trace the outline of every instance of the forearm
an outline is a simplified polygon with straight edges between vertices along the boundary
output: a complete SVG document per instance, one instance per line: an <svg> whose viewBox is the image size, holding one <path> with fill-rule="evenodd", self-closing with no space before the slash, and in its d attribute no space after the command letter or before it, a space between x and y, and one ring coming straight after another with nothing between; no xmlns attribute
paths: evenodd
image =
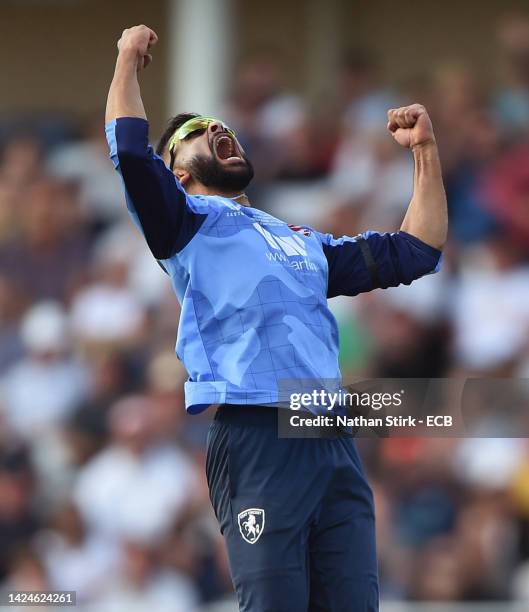
<svg viewBox="0 0 529 612"><path fill-rule="evenodd" d="M134 117L146 119L146 115L142 99L138 78L138 62L140 59L137 53L129 49L120 51L116 63L115 71L108 95L106 109L105 122L107 123L121 117Z"/></svg>
<svg viewBox="0 0 529 612"><path fill-rule="evenodd" d="M413 152L415 164L414 179L414 189L413 196L400 229L414 236L435 249L442 249L446 241L448 222L446 197L442 180L442 174L438 151L435 142L415 146Z"/></svg>

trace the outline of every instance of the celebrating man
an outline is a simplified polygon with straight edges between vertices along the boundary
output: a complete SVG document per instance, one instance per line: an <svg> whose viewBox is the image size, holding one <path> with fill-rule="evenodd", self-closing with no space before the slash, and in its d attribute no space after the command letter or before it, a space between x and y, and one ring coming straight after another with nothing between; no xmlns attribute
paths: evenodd
<svg viewBox="0 0 529 612"><path fill-rule="evenodd" d="M412 150L415 161L414 194L399 231L387 235L374 232L337 239L304 226L294 227L252 207L244 191L254 175L252 166L234 132L220 120L192 113L174 116L154 152L148 141L148 127L137 74L151 62L150 48L158 41L155 33L144 25L123 31L106 110L106 129L112 160L123 178L128 209L144 235L151 252L170 277L181 306L176 352L190 375L185 387L186 408L192 415L220 403L208 436L207 476L211 500L227 546L231 573L241 612L373 612L379 609L373 502L352 438L280 439L277 434L277 403L281 381L339 379L337 326L326 299L338 295L352 296L377 288L407 284L437 268L447 231L446 203L434 133L426 110L418 104L388 111L388 129L399 144Z"/></svg>

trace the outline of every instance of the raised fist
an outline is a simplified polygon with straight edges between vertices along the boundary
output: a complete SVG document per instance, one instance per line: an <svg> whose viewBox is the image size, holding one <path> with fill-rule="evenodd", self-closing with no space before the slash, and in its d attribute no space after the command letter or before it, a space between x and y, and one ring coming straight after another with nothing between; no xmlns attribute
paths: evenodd
<svg viewBox="0 0 529 612"><path fill-rule="evenodd" d="M124 30L117 44L119 53L124 53L131 52L136 54L138 69L145 68L149 65L152 60L152 56L149 52L152 46L156 44L158 40L156 33L145 25L139 25Z"/></svg>
<svg viewBox="0 0 529 612"><path fill-rule="evenodd" d="M396 141L402 146L412 149L417 146L435 142L435 138L431 121L425 108L419 104L415 104L408 106L389 110L387 127Z"/></svg>

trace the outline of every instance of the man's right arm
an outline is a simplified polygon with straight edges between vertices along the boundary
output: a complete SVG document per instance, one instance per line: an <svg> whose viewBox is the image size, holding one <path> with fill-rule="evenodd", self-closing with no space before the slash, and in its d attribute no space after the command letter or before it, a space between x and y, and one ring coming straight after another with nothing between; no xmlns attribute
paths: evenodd
<svg viewBox="0 0 529 612"><path fill-rule="evenodd" d="M138 77L138 72L149 64L152 58L149 53L150 47L157 42L157 35L145 26L136 26L124 31L118 45L119 51L114 75L108 95L105 120L111 159L123 178L126 194L127 206L135 222L141 229L154 256L158 259L167 259L185 247L198 230L207 215L194 211L189 198L163 160L155 154L148 142L148 124L142 100Z"/></svg>
<svg viewBox="0 0 529 612"><path fill-rule="evenodd" d="M156 33L145 26L139 25L124 31L118 43L118 57L116 61L115 71L108 95L105 118L105 124L118 118L125 117L134 117L146 119L146 115L142 100L138 77L139 71L144 68L153 60L149 52L152 45L156 44L158 39Z"/></svg>

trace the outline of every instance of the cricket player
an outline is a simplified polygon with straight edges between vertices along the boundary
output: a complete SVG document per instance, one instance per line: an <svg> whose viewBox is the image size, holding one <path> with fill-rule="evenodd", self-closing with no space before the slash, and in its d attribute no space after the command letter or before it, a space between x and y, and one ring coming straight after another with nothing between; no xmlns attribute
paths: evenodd
<svg viewBox="0 0 529 612"><path fill-rule="evenodd" d="M370 231L355 237L336 238L307 227L293 227L251 206L244 192L253 175L252 166L234 132L220 120L191 113L174 116L154 152L148 141L148 126L137 75L152 61L151 48L157 41L157 34L143 24L124 31L118 43L118 55L106 109L106 131L112 159L123 180L128 210L144 235L151 252L170 277L181 307L176 352L190 374L185 386L186 408L193 415L213 404L220 404L209 432L206 469L210 496L227 548L231 573L241 612L373 612L379 609L373 500L352 438L339 436L313 439L278 439L276 401L281 380L339 379L337 325L326 300L337 295L353 296L374 289L406 284L437 269L447 230L447 210L435 137L425 108L417 104L389 111L387 128L399 145L411 149L415 162L413 197L399 231L382 234Z"/></svg>

